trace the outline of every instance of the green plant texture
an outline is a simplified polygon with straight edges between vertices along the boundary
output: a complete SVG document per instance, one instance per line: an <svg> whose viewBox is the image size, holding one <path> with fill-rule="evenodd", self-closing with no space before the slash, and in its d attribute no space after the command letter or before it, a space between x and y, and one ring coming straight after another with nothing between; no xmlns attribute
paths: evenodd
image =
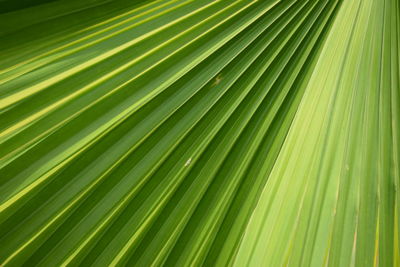
<svg viewBox="0 0 400 267"><path fill-rule="evenodd" d="M400 267L400 2L395 0L104 0L0 0L0 266L126 266L343 267Z"/></svg>

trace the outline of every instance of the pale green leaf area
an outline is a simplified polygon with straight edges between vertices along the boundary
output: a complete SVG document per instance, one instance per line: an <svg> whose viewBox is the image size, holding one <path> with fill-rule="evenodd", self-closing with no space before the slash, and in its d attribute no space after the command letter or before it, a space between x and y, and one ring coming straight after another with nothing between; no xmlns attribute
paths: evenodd
<svg viewBox="0 0 400 267"><path fill-rule="evenodd" d="M146 266L327 267L400 267L400 262L400 2L396 0L122 0L0 0L0 266Z"/></svg>

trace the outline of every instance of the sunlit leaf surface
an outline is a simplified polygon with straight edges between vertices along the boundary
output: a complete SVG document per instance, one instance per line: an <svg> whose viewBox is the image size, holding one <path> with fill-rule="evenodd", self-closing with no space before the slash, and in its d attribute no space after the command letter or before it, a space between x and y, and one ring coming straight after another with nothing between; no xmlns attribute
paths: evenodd
<svg viewBox="0 0 400 267"><path fill-rule="evenodd" d="M400 4L398 0L166 0L144 1L72 0L42 1L2 0L0 6L0 266L173 266L360 267L400 267L399 231L400 195Z"/></svg>

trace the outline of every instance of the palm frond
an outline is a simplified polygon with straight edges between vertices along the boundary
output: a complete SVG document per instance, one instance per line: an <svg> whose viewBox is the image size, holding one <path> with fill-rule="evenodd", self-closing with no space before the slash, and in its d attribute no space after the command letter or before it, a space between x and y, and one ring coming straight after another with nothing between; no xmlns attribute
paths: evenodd
<svg viewBox="0 0 400 267"><path fill-rule="evenodd" d="M288 0L242 1L216 0L94 1L0 2L0 229L0 266L162 266L400 266L399 232L400 68L400 3L395 0Z"/></svg>

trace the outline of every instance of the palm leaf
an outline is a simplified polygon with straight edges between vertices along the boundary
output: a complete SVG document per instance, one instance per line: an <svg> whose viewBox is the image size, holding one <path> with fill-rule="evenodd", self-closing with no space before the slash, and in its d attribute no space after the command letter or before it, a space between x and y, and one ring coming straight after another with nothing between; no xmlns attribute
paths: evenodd
<svg viewBox="0 0 400 267"><path fill-rule="evenodd" d="M2 266L109 266L377 266L400 266L399 232L399 139L400 92L399 87L400 8L397 0L318 0L296 1L163 0L130 2L120 0L58 1L1 1L0 6L0 96L0 261Z"/></svg>

